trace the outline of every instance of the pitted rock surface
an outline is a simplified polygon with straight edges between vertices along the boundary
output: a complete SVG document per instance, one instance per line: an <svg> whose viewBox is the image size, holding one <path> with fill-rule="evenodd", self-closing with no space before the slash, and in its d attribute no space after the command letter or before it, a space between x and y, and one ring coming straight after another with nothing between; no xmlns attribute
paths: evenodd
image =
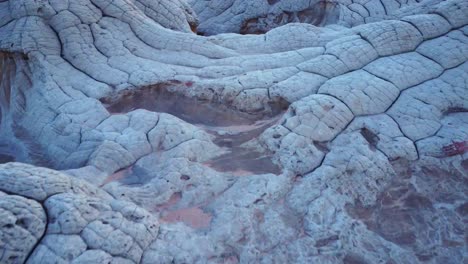
<svg viewBox="0 0 468 264"><path fill-rule="evenodd" d="M463 0L382 1L376 0L289 1L203 0L86 0L66 1L0 0L0 263L465 263L468 259L466 235L468 184L468 2Z"/></svg>
<svg viewBox="0 0 468 264"><path fill-rule="evenodd" d="M105 260L135 263L141 260L143 252L157 236L159 227L159 221L148 212L132 203L114 199L110 195L96 187L82 180L71 178L67 175L52 170L19 163L9 163L0 166L0 189L8 193L0 193L0 204L3 222L1 227L2 241L2 262L9 263L18 263L26 261L30 263L98 263Z"/></svg>
<svg viewBox="0 0 468 264"><path fill-rule="evenodd" d="M21 263L25 261L30 253L36 246L41 239L46 229L46 215L40 203L30 199L15 195L10 195L0 192L0 232L2 252L1 259L1 263Z"/></svg>

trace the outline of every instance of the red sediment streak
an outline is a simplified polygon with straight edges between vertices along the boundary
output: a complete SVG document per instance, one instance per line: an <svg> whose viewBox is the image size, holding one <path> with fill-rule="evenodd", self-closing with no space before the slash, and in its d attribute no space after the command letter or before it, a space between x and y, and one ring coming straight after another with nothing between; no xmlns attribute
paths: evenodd
<svg viewBox="0 0 468 264"><path fill-rule="evenodd" d="M192 87L193 86L193 82L189 81L184 84L188 87Z"/></svg>
<svg viewBox="0 0 468 264"><path fill-rule="evenodd" d="M132 166L125 169L120 170L111 175L107 177L101 185L102 186L103 186L111 182L117 181L123 179L130 172L133 166Z"/></svg>
<svg viewBox="0 0 468 264"><path fill-rule="evenodd" d="M177 222L183 222L188 225L194 228L202 228L209 227L212 217L210 214L206 213L198 207L193 207L189 208L185 208L169 212L164 216L160 219L164 222L172 223Z"/></svg>
<svg viewBox="0 0 468 264"><path fill-rule="evenodd" d="M465 142L453 142L453 144L445 146L442 148L445 154L445 155L450 156L461 155L467 152L468 150L468 141L463 141Z"/></svg>
<svg viewBox="0 0 468 264"><path fill-rule="evenodd" d="M210 214L206 213L199 207L193 207L177 209L170 209L175 207L182 197L180 192L176 192L170 197L168 201L163 204L157 206L156 209L158 211L162 211L162 216L161 221L168 223L182 222L189 226L193 228L202 228L209 227L212 217Z"/></svg>

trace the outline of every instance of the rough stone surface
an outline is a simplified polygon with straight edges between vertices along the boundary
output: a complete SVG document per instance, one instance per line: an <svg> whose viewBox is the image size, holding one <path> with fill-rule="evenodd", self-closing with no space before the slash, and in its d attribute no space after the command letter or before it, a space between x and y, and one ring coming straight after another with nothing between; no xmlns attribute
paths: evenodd
<svg viewBox="0 0 468 264"><path fill-rule="evenodd" d="M413 0L391 0L387 1L373 0L274 0L257 1L240 0L188 0L199 17L199 32L210 35L229 32L254 34L263 33L277 27L290 23L307 23L319 26L325 26L338 25L348 27L385 20L402 18L411 15L415 17L407 20L419 27L424 28L438 24L437 29L422 31L430 37L437 31L449 30L450 24L456 27L463 25L467 22L463 15L467 7L466 3L455 1L447 1L439 5L440 1L426 0L419 1ZM434 21L429 22L426 16L438 16ZM450 17L451 12L456 15Z"/></svg>
<svg viewBox="0 0 468 264"><path fill-rule="evenodd" d="M466 229L468 218L468 2L464 0L364 0L301 1L283 0L253 1L241 0L77 0L73 1L39 0L0 0L0 263L464 263L468 261Z"/></svg>
<svg viewBox="0 0 468 264"><path fill-rule="evenodd" d="M0 166L0 189L9 194L1 193L0 200L0 211L3 217L0 232L2 239L2 262L9 263L16 263L23 262L27 259L27 263L69 263L73 261L79 263L92 262L100 260L118 258L125 262L136 263L140 261L143 253L157 236L159 227L159 223L157 219L145 210L132 203L114 199L110 195L96 187L82 180L72 178L64 174L52 170L19 163L9 163ZM41 179L48 181L41 184L31 186L28 182L41 182ZM9 183L15 181L14 189L10 187ZM63 179L67 180L68 185L64 184ZM31 197L25 199L21 195Z"/></svg>
<svg viewBox="0 0 468 264"><path fill-rule="evenodd" d="M47 221L44 210L41 205L36 201L15 195L8 195L4 193L0 193L0 232L2 253L0 261L3 263L23 263L32 250L33 251L45 232Z"/></svg>

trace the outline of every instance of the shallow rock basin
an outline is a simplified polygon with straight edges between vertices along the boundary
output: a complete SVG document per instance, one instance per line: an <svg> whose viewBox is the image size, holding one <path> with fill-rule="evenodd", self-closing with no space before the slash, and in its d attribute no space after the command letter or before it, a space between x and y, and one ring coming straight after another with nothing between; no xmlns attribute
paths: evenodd
<svg viewBox="0 0 468 264"><path fill-rule="evenodd" d="M102 100L109 112L114 113L124 113L139 109L145 109L150 111L168 113L201 128L215 137L212 142L225 149L225 153L204 164L220 172L228 172L238 176L267 173L280 174L282 169L271 161L271 156L254 149L242 145L257 137L269 127L277 123L284 112L283 107L279 104L272 108L270 113L246 113L230 108L223 104L200 100L168 91L165 85L158 85L121 94L117 99L106 99ZM112 178L121 179L126 178L121 176Z"/></svg>
<svg viewBox="0 0 468 264"><path fill-rule="evenodd" d="M287 105L283 103L278 103L277 105L273 105L271 110L267 113L263 112L257 113L248 113L235 110L223 103L213 102L185 96L176 92L172 92L167 89L172 85L164 83L129 91L124 91L115 97L101 99L109 112L114 113L126 113L138 109L144 109L155 112L167 113L177 117L189 123L196 125L219 127L227 127L239 125L250 125L259 120L277 115L287 109Z"/></svg>

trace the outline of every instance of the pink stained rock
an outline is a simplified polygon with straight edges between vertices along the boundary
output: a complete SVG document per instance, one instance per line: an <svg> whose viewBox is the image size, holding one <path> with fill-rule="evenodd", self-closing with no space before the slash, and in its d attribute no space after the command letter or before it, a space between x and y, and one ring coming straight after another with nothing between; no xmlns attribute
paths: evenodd
<svg viewBox="0 0 468 264"><path fill-rule="evenodd" d="M122 179L126 177L131 171L133 167L133 166L126 168L118 171L111 175L107 177L101 185L102 186L103 186L111 182L117 181Z"/></svg>
<svg viewBox="0 0 468 264"><path fill-rule="evenodd" d="M224 262L226 264L235 264L239 263L239 261L237 257L235 256L230 256L226 258L225 257Z"/></svg>
<svg viewBox="0 0 468 264"><path fill-rule="evenodd" d="M462 155L463 154L468 151L468 141L463 141L465 142L453 142L453 144L445 146L443 148L444 153L448 156Z"/></svg>
<svg viewBox="0 0 468 264"><path fill-rule="evenodd" d="M210 214L206 213L198 207L192 207L190 208L186 208L168 212L166 215L161 218L162 221L170 223L179 222L183 222L189 226L197 229L202 228L209 227L212 217Z"/></svg>
<svg viewBox="0 0 468 264"><path fill-rule="evenodd" d="M160 211L162 210L166 210L171 207L178 203L181 199L182 197L180 192L177 192L173 194L172 195L169 199L169 200L164 203L157 206L156 209L156 210Z"/></svg>

